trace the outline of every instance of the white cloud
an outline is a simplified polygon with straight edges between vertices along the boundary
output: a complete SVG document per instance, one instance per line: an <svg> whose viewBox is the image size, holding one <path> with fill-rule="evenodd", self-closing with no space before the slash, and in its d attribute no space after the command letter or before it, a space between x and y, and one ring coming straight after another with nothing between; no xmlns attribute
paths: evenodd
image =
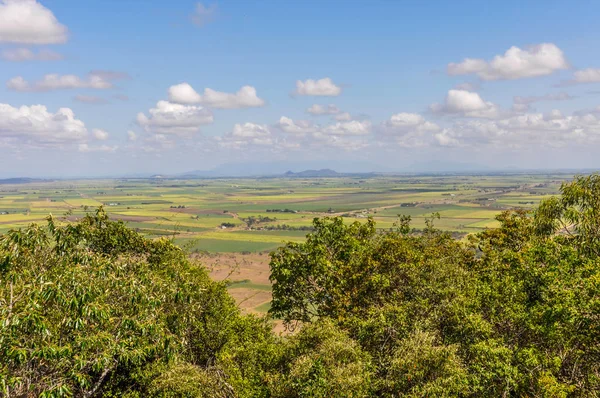
<svg viewBox="0 0 600 398"><path fill-rule="evenodd" d="M430 144L434 133L442 130L437 124L427 121L422 115L414 113L408 113L402 112L391 116L390 119L383 123L379 130L378 138L384 141L390 140L394 141L399 145L405 147L418 147Z"/></svg>
<svg viewBox="0 0 600 398"><path fill-rule="evenodd" d="M390 120L385 123L388 127L402 131L412 130L416 129L424 131L432 131L439 130L439 126L434 123L429 122L424 119L421 115L413 113L406 113L402 112L391 116Z"/></svg>
<svg viewBox="0 0 600 398"><path fill-rule="evenodd" d="M109 102L105 99L100 97L94 96L80 95L76 95L73 99L78 102L89 104L105 104Z"/></svg>
<svg viewBox="0 0 600 398"><path fill-rule="evenodd" d="M264 146L272 146L274 143L274 138L270 129L267 125L262 125L248 122L243 124L235 124L231 133L225 135L219 143L221 146L233 148L241 148L249 145Z"/></svg>
<svg viewBox="0 0 600 398"><path fill-rule="evenodd" d="M448 74L453 75L458 75L475 74L483 80L508 80L535 77L549 75L556 71L569 68L568 63L564 56L562 50L552 43L543 43L538 45L532 46L524 50L514 46L507 50L504 55L497 55L489 62L482 59L476 59L468 58L459 63L450 63L447 68Z"/></svg>
<svg viewBox="0 0 600 398"><path fill-rule="evenodd" d="M127 133L129 142L130 141L136 141L137 139L137 135L134 131L130 130Z"/></svg>
<svg viewBox="0 0 600 398"><path fill-rule="evenodd" d="M309 134L316 135L340 135L338 136L366 135L371 132L371 123L368 121L355 121L339 122L329 125L321 126L305 120L293 120L290 118L282 116L277 124L278 127L283 131L287 133L301 136Z"/></svg>
<svg viewBox="0 0 600 398"><path fill-rule="evenodd" d="M92 134L96 140L100 140L103 141L108 139L109 135L109 133L101 129L93 129L92 132Z"/></svg>
<svg viewBox="0 0 600 398"><path fill-rule="evenodd" d="M168 91L170 101L175 103L186 104L202 104L211 108L228 109L234 109L256 107L264 107L265 101L258 97L255 87L249 86L244 86L234 94L216 91L206 87L202 96L194 90L192 86L187 83L182 83L170 87Z"/></svg>
<svg viewBox="0 0 600 398"><path fill-rule="evenodd" d="M458 121L451 127L435 136L440 145L451 146L478 147L515 150L527 148L556 147L563 147L573 145L589 145L596 142L600 142L600 119L596 115L589 113L576 116L564 116L558 109L545 114L539 113L528 113L512 116L498 120L476 120Z"/></svg>
<svg viewBox="0 0 600 398"><path fill-rule="evenodd" d="M120 72L95 71L88 74L85 78L81 78L75 75L69 75L47 74L41 80L31 83L27 81L22 77L18 76L11 79L6 83L7 88L15 91L32 92L50 91L64 89L109 89L113 87L113 81L123 78L122 74L116 75Z"/></svg>
<svg viewBox="0 0 600 398"><path fill-rule="evenodd" d="M21 106L19 109L7 104L0 104L0 137L6 137L37 144L52 144L71 143L85 140L87 136L87 130L84 123L80 120L76 119L72 110L68 108L61 108L55 113L50 113L44 105Z"/></svg>
<svg viewBox="0 0 600 398"><path fill-rule="evenodd" d="M338 114L333 118L338 121L348 121L352 120L352 118L351 114L347 112L343 112L343 113Z"/></svg>
<svg viewBox="0 0 600 398"><path fill-rule="evenodd" d="M311 135L312 141L306 144L316 152L325 150L326 152L331 148L340 149L349 152L362 150L368 147L371 144L364 137L360 136L336 135L318 133Z"/></svg>
<svg viewBox="0 0 600 398"><path fill-rule="evenodd" d="M301 135L311 133L317 131L317 127L312 123L308 121L303 120L299 120L295 121L285 116L282 116L279 121L277 125L280 129L287 133L292 134L296 134Z"/></svg>
<svg viewBox="0 0 600 398"><path fill-rule="evenodd" d="M164 134L187 135L195 133L199 130L200 126L213 123L214 119L212 113L208 110L200 106L196 106L177 104L166 101L159 101L156 106L148 111L149 117L143 113L139 113L137 117L137 123L147 131L150 132Z"/></svg>
<svg viewBox="0 0 600 398"><path fill-rule="evenodd" d="M52 61L64 59L62 55L53 51L46 49L39 50L38 52L35 52L30 49L26 48L17 48L13 49L8 49L3 51L1 57L4 60L12 62L35 61Z"/></svg>
<svg viewBox="0 0 600 398"><path fill-rule="evenodd" d="M330 104L325 106L317 104L313 104L312 106L307 109L306 108L306 112L316 116L323 115L335 115L340 113L341 111L336 105L332 104Z"/></svg>
<svg viewBox="0 0 600 398"><path fill-rule="evenodd" d="M53 13L35 0L0 0L0 42L20 43L29 44L50 44L65 43L68 38L68 29L63 25L59 23Z"/></svg>
<svg viewBox="0 0 600 398"><path fill-rule="evenodd" d="M577 83L589 83L600 82L600 69L588 68L587 69L579 70L574 72L574 79L570 82Z"/></svg>
<svg viewBox="0 0 600 398"><path fill-rule="evenodd" d="M212 21L217 10L217 5L213 4L208 7L199 2L195 6L194 12L191 17L192 22L198 26L203 26Z"/></svg>
<svg viewBox="0 0 600 398"><path fill-rule="evenodd" d="M187 83L182 83L175 85L171 86L168 91L170 101L183 104L196 104L202 102L202 96L195 91L192 86Z"/></svg>
<svg viewBox="0 0 600 398"><path fill-rule="evenodd" d="M337 96L341 94L342 88L334 84L330 78L324 78L317 80L309 79L305 81L298 80L296 83L296 94L300 95L315 96Z"/></svg>
<svg viewBox="0 0 600 398"><path fill-rule="evenodd" d="M86 143L83 143L78 145L78 149L79 151L84 153L95 152L105 152L114 153L118 148L118 146L110 146L106 145L96 146L90 146Z"/></svg>
<svg viewBox="0 0 600 398"><path fill-rule="evenodd" d="M438 145L446 147L452 147L457 146L460 144L458 139L457 139L451 135L451 131L446 129L442 130L444 131L434 134L434 138Z"/></svg>
<svg viewBox="0 0 600 398"><path fill-rule="evenodd" d="M204 91L203 99L202 103L212 108L231 109L255 107L261 107L265 104L264 100L257 97L256 89L251 86L243 86L237 93L231 94L217 91L207 88Z"/></svg>
<svg viewBox="0 0 600 398"><path fill-rule="evenodd" d="M477 118L496 118L500 116L500 111L499 107L491 102L487 102L482 99L478 93L466 91L467 90L449 90L444 104L440 104L436 103L431 105L430 109L434 112L439 113L445 113Z"/></svg>
<svg viewBox="0 0 600 398"><path fill-rule="evenodd" d="M232 136L240 138L263 138L272 135L267 125L261 125L247 122L243 124L235 124L232 132Z"/></svg>
<svg viewBox="0 0 600 398"><path fill-rule="evenodd" d="M332 125L326 127L321 130L323 133L335 135L365 135L370 134L371 130L371 125L370 121L360 121L354 120L347 122L338 122Z"/></svg>

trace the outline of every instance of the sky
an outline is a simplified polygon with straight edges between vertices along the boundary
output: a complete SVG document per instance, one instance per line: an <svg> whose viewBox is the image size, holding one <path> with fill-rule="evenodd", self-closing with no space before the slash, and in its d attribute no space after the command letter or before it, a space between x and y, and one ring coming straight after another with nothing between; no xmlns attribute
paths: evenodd
<svg viewBox="0 0 600 398"><path fill-rule="evenodd" d="M194 170L209 170L224 164L271 163L339 168L349 171L409 171L422 164L467 164L490 169L579 169L600 168L600 51L600 1L390 1L217 1L213 2L136 0L0 0L0 177L60 177L182 173Z"/></svg>

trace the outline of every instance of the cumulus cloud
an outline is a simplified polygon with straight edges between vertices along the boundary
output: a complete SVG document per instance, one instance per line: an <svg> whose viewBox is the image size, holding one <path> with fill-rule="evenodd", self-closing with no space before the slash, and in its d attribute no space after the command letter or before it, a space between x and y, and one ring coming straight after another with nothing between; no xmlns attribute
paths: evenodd
<svg viewBox="0 0 600 398"><path fill-rule="evenodd" d="M442 113L453 114L467 117L482 118L495 118L500 116L500 108L491 102L484 101L478 93L466 91L467 90L453 90L448 91L444 104L435 103L430 106L431 111L438 113Z"/></svg>
<svg viewBox="0 0 600 398"><path fill-rule="evenodd" d="M1 58L4 60L12 62L37 61L52 61L64 59L62 55L56 52L47 49L43 49L35 52L30 49L26 48L15 48L13 49L9 49L2 51Z"/></svg>
<svg viewBox="0 0 600 398"><path fill-rule="evenodd" d="M408 113L402 112L393 115L386 121L382 124L379 130L379 138L384 140L390 140L394 141L399 145L405 147L417 147L426 145L430 143L434 133L442 130L437 124L427 121L422 115L414 113Z"/></svg>
<svg viewBox="0 0 600 398"><path fill-rule="evenodd" d="M137 139L137 135L134 131L130 130L127 133L129 142L130 141L136 141Z"/></svg>
<svg viewBox="0 0 600 398"><path fill-rule="evenodd" d="M336 105L332 104L330 104L325 106L317 104L313 104L312 106L307 109L306 108L306 112L316 116L323 115L335 115L340 113L341 111Z"/></svg>
<svg viewBox="0 0 600 398"><path fill-rule="evenodd" d="M233 148L241 148L249 145L264 146L272 146L274 143L274 138L270 129L267 125L263 125L248 122L243 124L235 124L232 131L224 136L220 141L221 146Z"/></svg>
<svg viewBox="0 0 600 398"><path fill-rule="evenodd" d="M87 138L87 130L84 123L80 120L75 118L74 112L68 108L61 108L55 113L49 112L47 108L43 105L21 106L19 109L8 104L0 104L0 137L6 137L37 144L66 144L83 141Z"/></svg>
<svg viewBox="0 0 600 398"><path fill-rule="evenodd" d="M405 113L403 112L392 115L389 120L384 124L388 127L396 131L420 130L425 131L432 131L439 130L439 126L434 123L426 121L423 116L413 113Z"/></svg>
<svg viewBox="0 0 600 398"><path fill-rule="evenodd" d="M109 135L109 133L101 129L93 129L92 132L93 137L97 140L99 140L103 141L108 139Z"/></svg>
<svg viewBox="0 0 600 398"><path fill-rule="evenodd" d="M460 144L459 140L456 138L452 136L452 131L447 129L444 129L444 130L434 135L434 139L437 144L443 147L452 147L459 146Z"/></svg>
<svg viewBox="0 0 600 398"><path fill-rule="evenodd" d="M573 79L570 81L573 83L591 83L600 82L600 69L588 68L587 69L579 70L574 72Z"/></svg>
<svg viewBox="0 0 600 398"><path fill-rule="evenodd" d="M538 45L532 46L524 50L518 47L514 46L509 49L502 55L497 55L490 61L486 61L482 59L465 58L461 63L450 63L447 67L447 71L449 75L460 75L475 74L483 80L509 80L542 76L549 75L556 71L569 68L568 63L561 49L551 43L543 43Z"/></svg>
<svg viewBox="0 0 600 398"><path fill-rule="evenodd" d="M107 104L108 102L107 100L101 97L84 95L76 95L76 96L72 98L77 102L88 104Z"/></svg>
<svg viewBox="0 0 600 398"><path fill-rule="evenodd" d="M368 121L357 121L357 120L342 122L338 122L328 125L318 125L306 120L294 120L288 117L282 116L277 124L278 128L287 133L297 135L304 135L308 134L319 135L338 135L342 136L363 135L368 135L371 131L371 123Z"/></svg>
<svg viewBox="0 0 600 398"><path fill-rule="evenodd" d="M183 104L196 104L202 102L202 96L195 91L192 86L187 83L182 83L175 85L171 86L168 91L170 101Z"/></svg>
<svg viewBox="0 0 600 398"><path fill-rule="evenodd" d="M31 44L52 44L65 43L68 38L68 29L57 20L53 13L35 0L0 0L0 42Z"/></svg>
<svg viewBox="0 0 600 398"><path fill-rule="evenodd" d="M256 88L249 86L244 86L234 94L216 91L206 87L202 96L194 90L192 86L187 83L182 83L170 87L168 91L170 101L175 103L186 104L202 104L211 108L228 109L234 109L256 107L264 107L265 101L257 96Z"/></svg>
<svg viewBox="0 0 600 398"><path fill-rule="evenodd" d="M354 121L343 122L339 122L325 127L320 131L326 134L339 135L365 135L370 134L371 130L371 121L362 121L352 120Z"/></svg>
<svg viewBox="0 0 600 398"><path fill-rule="evenodd" d="M214 120L212 113L208 110L200 106L185 105L172 103L167 101L159 101L156 106L148 111L149 117L140 112L137 116L137 123L147 131L150 132L164 134L187 135L195 133L199 130L202 125L211 124Z"/></svg>
<svg viewBox="0 0 600 398"><path fill-rule="evenodd" d="M318 129L318 127L309 121L303 120L297 120L295 121L285 116L282 116L277 124L278 127L283 131L290 134L295 134L302 135L316 132Z"/></svg>
<svg viewBox="0 0 600 398"><path fill-rule="evenodd" d="M11 79L6 83L7 88L15 91L30 92L39 92L66 89L109 89L114 87L113 81L124 78L125 74L118 74L118 72L96 71L92 71L84 78L74 75L69 75L47 74L40 80L32 83L25 80L22 76L18 76Z"/></svg>
<svg viewBox="0 0 600 398"><path fill-rule="evenodd" d="M600 120L597 115L590 113L572 116L564 116L559 110L554 110L545 114L541 113L527 113L496 120L464 120L459 121L436 136L440 145L474 147L492 147L498 149L514 149L549 147L563 147L571 145L589 145L595 142L600 142Z"/></svg>
<svg viewBox="0 0 600 398"><path fill-rule="evenodd" d="M340 95L342 91L341 87L335 85L329 77L317 80L310 79L303 81L298 80L296 83L296 95L315 96L336 96Z"/></svg>
<svg viewBox="0 0 600 398"><path fill-rule="evenodd" d="M203 26L212 21L216 13L217 9L217 5L213 4L209 6L205 6L203 3L198 2L195 7L194 13L192 14L191 19L194 24L198 26Z"/></svg>

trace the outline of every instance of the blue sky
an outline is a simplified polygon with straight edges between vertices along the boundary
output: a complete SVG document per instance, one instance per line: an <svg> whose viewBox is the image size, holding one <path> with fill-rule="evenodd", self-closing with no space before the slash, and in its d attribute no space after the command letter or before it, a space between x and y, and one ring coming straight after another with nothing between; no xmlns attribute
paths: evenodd
<svg viewBox="0 0 600 398"><path fill-rule="evenodd" d="M140 173L172 173L202 169L233 162L284 162L334 166L354 160L374 169L409 171L412 164L430 161L472 163L493 168L589 168L600 167L600 68L598 2L518 1L489 2L345 1L220 1L216 2L111 0L0 0L0 86L0 164L2 176L88 176Z"/></svg>

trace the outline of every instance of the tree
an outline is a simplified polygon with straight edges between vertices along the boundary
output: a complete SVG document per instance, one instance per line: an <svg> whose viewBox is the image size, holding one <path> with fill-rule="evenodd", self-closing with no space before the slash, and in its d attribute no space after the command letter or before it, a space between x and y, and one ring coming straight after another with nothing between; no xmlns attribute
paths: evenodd
<svg viewBox="0 0 600 398"><path fill-rule="evenodd" d="M373 396L510 396L591 397L600 395L600 216L600 175L591 175L563 185L561 197L545 200L534 213L522 211L504 212L497 217L501 227L472 236L466 243L453 240L449 235L436 230L430 222L420 236L410 232L407 218L401 219L398 227L388 232L378 232L374 222L345 224L341 218L314 220L314 231L304 243L289 243L272 254L273 302L271 312L291 326L314 327L326 321L332 322L370 356L373 368L372 391Z"/></svg>
<svg viewBox="0 0 600 398"><path fill-rule="evenodd" d="M241 315L224 284L211 281L204 268L189 261L185 253L166 239L149 240L130 230L123 223L110 221L101 208L93 215L88 215L79 223L59 226L51 217L46 228L34 225L22 230L14 230L0 237L0 384L4 396L80 397L103 396L197 396L199 391L212 391L218 385L224 396L249 396L261 390L261 362L273 346L274 338L267 323L255 318ZM180 385L180 389L165 395L172 385ZM256 353L261 350L256 359L248 359Z"/></svg>

